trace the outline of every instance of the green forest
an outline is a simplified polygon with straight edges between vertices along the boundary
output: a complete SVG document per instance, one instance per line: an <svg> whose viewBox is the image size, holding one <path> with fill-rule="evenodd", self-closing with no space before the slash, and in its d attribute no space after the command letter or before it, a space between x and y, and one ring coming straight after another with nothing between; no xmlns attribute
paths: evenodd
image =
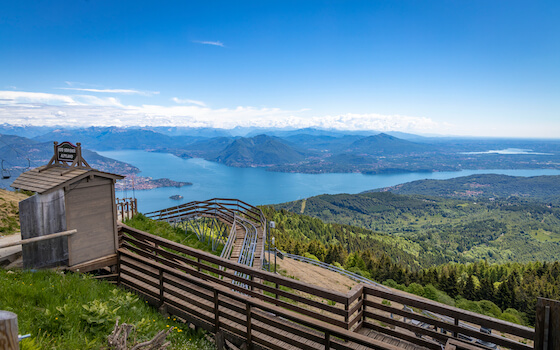
<svg viewBox="0 0 560 350"><path fill-rule="evenodd" d="M517 201L513 199L494 199L482 198L469 200L418 195L401 195L388 192L373 192L358 194L323 195L288 203L280 204L274 207L318 218L328 223L338 223L368 229L359 235L367 240L382 240L400 246L406 251L416 256L418 264L425 267L430 264L441 264L449 262L472 262L484 259L491 263L546 261L552 262L560 259L560 208L549 204L532 201Z"/></svg>

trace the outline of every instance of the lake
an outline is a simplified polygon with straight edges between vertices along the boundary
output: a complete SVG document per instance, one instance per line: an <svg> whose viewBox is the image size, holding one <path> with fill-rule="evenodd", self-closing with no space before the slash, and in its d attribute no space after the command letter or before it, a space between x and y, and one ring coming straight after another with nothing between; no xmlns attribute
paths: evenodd
<svg viewBox="0 0 560 350"><path fill-rule="evenodd" d="M149 190L136 190L134 194L138 198L139 211L146 212L165 208L195 200L204 200L216 197L240 199L252 205L273 204L291 201L321 194L356 193L422 179L446 179L475 174L492 173L519 176L560 175L560 170L466 170L457 172L411 173L376 175L366 175L354 173L319 174L307 174L270 172L260 168L236 168L200 159L183 159L170 154L131 150L115 151L97 152L101 155L123 161L138 167L142 172L138 175L155 178L167 178L177 181L192 182L193 185L180 188L161 188ZM130 190L116 192L117 197L131 197L134 193ZM184 196L182 200L173 200L168 197L176 194Z"/></svg>

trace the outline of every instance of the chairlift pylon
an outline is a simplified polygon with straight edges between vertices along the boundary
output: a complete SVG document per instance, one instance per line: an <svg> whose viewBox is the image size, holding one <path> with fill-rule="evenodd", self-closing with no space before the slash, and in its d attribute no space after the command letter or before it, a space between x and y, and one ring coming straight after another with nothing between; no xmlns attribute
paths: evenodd
<svg viewBox="0 0 560 350"><path fill-rule="evenodd" d="M2 179L9 179L11 176L10 171L4 167L4 160L2 160L1 163L1 173Z"/></svg>

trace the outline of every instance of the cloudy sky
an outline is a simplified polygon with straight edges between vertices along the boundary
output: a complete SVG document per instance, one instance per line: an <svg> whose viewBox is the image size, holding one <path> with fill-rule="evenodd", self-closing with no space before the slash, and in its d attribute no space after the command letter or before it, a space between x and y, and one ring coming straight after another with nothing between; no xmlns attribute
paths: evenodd
<svg viewBox="0 0 560 350"><path fill-rule="evenodd" d="M560 138L560 1L477 1L312 1L209 1L19 0L0 3L0 123L74 126L97 125L157 125L231 127L240 126L313 127L348 129L391 130L427 134Z"/></svg>

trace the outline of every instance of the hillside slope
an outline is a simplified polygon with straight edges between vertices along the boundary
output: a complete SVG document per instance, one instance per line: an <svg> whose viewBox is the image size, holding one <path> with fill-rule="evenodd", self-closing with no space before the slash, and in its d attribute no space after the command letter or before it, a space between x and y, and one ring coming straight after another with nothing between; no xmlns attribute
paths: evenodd
<svg viewBox="0 0 560 350"><path fill-rule="evenodd" d="M547 261L560 260L560 209L539 203L518 203L505 200L478 200L477 202L437 197L399 195L388 192L373 192L351 195L347 194L315 196L305 200L305 206L299 201L276 205L275 209L285 209L297 213L301 213L315 217L327 222L357 226L391 237L404 239L420 247L417 254L421 257L429 254L433 257L440 257L432 262L441 263L452 261L472 261L484 259L490 262L528 262L536 260Z"/></svg>
<svg viewBox="0 0 560 350"><path fill-rule="evenodd" d="M278 138L265 135L259 135L251 138L239 138L226 147L214 160L218 162L223 163L229 166L247 167L252 166L281 165L303 161L305 157L302 153L287 145Z"/></svg>
<svg viewBox="0 0 560 350"><path fill-rule="evenodd" d="M427 144L416 143L398 138L384 133L366 137L353 142L348 148L354 152L372 155L385 156L389 155L423 153L435 150L435 147Z"/></svg>
<svg viewBox="0 0 560 350"><path fill-rule="evenodd" d="M19 209L18 202L29 197L25 194L12 192L6 190L0 189L0 235L5 235L14 233L19 231Z"/></svg>
<svg viewBox="0 0 560 350"><path fill-rule="evenodd" d="M517 177L504 175L492 174L481 174L444 180L420 180L385 188L377 189L372 191L389 192L397 194L415 194L456 198L504 198L537 201L556 205L560 205L560 176Z"/></svg>

